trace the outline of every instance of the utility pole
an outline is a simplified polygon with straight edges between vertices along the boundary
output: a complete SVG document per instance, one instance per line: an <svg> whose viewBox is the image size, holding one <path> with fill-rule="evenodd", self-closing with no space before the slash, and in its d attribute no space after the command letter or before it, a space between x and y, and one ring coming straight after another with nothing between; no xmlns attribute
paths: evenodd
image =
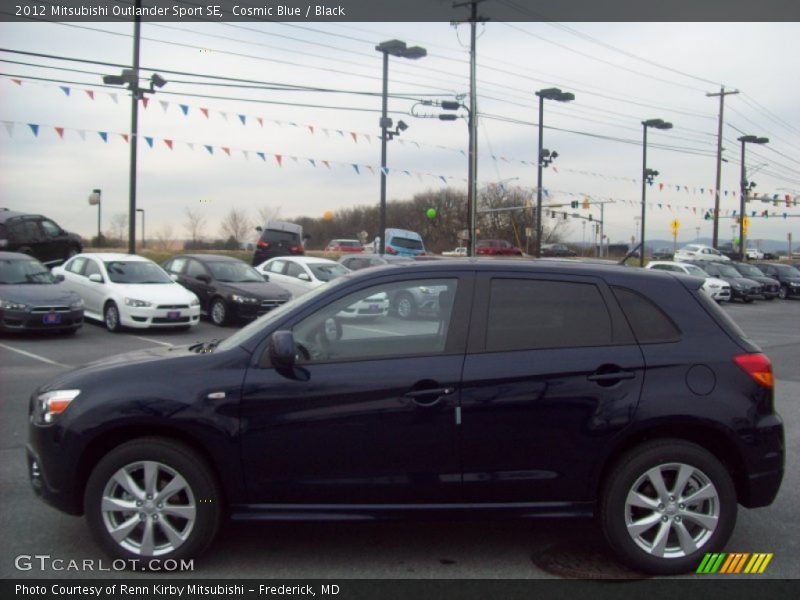
<svg viewBox="0 0 800 600"><path fill-rule="evenodd" d="M724 111L724 99L726 95L739 94L738 90L732 90L726 91L723 85L718 93L706 93L707 97L719 96L718 136L717 147L716 177L715 192L715 201L713 215L713 222L712 245L714 248L718 248L718 233L720 201L721 174L722 152L723 119Z"/></svg>
<svg viewBox="0 0 800 600"><path fill-rule="evenodd" d="M468 228L469 232L468 247L468 256L475 256L477 220L477 106L476 73L476 26L478 21L485 21L485 18L479 18L477 14L477 4L485 0L467 0L469 1L453 3L453 8L471 6L470 25L470 96L468 117L469 137L468 160Z"/></svg>

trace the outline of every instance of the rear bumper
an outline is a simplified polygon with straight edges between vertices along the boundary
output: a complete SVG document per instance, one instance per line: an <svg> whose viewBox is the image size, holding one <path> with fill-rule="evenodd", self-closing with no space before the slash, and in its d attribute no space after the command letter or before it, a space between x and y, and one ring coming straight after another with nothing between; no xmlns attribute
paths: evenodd
<svg viewBox="0 0 800 600"><path fill-rule="evenodd" d="M745 456L746 477L740 478L740 489L738 489L739 503L748 508L753 508L767 506L773 502L780 488L784 472L785 448L783 421L778 414L772 414L759 420L754 429L745 436L746 449Z"/></svg>

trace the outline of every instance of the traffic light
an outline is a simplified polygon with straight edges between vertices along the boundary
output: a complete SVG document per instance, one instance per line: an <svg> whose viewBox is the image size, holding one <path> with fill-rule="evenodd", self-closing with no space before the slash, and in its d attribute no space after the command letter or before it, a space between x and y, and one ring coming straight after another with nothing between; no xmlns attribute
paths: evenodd
<svg viewBox="0 0 800 600"><path fill-rule="evenodd" d="M704 220L709 221L707 220L711 220L712 216L710 211L707 211L704 216Z"/></svg>
<svg viewBox="0 0 800 600"><path fill-rule="evenodd" d="M592 222L593 221L593 217L592 214L589 214L588 217L588 221Z"/></svg>
<svg viewBox="0 0 800 600"><path fill-rule="evenodd" d="M579 206L579 202L577 201L571 201L570 206L572 207L570 208L577 209Z"/></svg>

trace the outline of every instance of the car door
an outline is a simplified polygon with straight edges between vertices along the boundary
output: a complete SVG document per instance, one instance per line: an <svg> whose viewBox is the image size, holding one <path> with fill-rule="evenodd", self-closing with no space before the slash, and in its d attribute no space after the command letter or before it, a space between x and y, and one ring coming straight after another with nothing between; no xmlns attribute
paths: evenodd
<svg viewBox="0 0 800 600"><path fill-rule="evenodd" d="M40 219L39 224L43 233L44 244L46 253L50 262L62 262L67 256L69 251L67 234L54 222L48 219Z"/></svg>
<svg viewBox="0 0 800 600"><path fill-rule="evenodd" d="M342 290L322 297L302 314L279 327L294 332L299 361L291 375L272 368L263 347L260 361L246 373L241 402L242 436L242 462L254 503L318 503L363 504L454 502L460 498L460 470L456 439L458 401L472 279L462 275L434 279L393 275L383 278L385 283L361 284L357 291ZM437 317L405 321L386 315L363 322L353 319L339 321L337 316L342 310L373 295L419 285L445 285L452 301Z"/></svg>
<svg viewBox="0 0 800 600"><path fill-rule="evenodd" d="M593 277L499 273L479 277L462 380L460 445L463 469L464 497L466 502L519 502L578 501L590 497L589 485L594 467L593 459L613 435L630 422L638 401L643 381L643 357L613 296L603 282Z"/></svg>
<svg viewBox="0 0 800 600"><path fill-rule="evenodd" d="M108 290L110 283L108 277L104 272L97 260L88 256L81 275L80 284L83 290L82 294L85 304L85 310L99 315L103 314L103 306ZM102 283L89 280L90 275L100 275L103 279Z"/></svg>
<svg viewBox="0 0 800 600"><path fill-rule="evenodd" d="M199 261L195 259L188 259L185 268L178 278L178 282L196 295L200 301L203 310L208 312L211 299L212 299L216 290L211 274L205 266Z"/></svg>

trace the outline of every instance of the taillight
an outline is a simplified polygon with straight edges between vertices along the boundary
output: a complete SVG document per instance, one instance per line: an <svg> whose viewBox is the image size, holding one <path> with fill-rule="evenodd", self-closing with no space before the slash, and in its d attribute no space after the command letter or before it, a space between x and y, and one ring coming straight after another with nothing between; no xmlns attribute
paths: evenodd
<svg viewBox="0 0 800 600"><path fill-rule="evenodd" d="M387 245L385 248L385 252L389 254L396 255L397 253L397 251L393 248L392 247Z"/></svg>
<svg viewBox="0 0 800 600"><path fill-rule="evenodd" d="M772 389L774 385L774 380L771 363L767 357L761 353L756 353L752 354L744 354L735 356L733 361L741 368L754 380L760 385L765 388Z"/></svg>
<svg viewBox="0 0 800 600"><path fill-rule="evenodd" d="M296 254L302 254L304 253L304 249L302 245L294 245L289 248L289 252Z"/></svg>
<svg viewBox="0 0 800 600"><path fill-rule="evenodd" d="M423 251L418 254L418 256L427 256L427 253Z"/></svg>
<svg viewBox="0 0 800 600"><path fill-rule="evenodd" d="M257 247L262 248L268 249L270 247L270 243L263 240L259 239L257 243Z"/></svg>

